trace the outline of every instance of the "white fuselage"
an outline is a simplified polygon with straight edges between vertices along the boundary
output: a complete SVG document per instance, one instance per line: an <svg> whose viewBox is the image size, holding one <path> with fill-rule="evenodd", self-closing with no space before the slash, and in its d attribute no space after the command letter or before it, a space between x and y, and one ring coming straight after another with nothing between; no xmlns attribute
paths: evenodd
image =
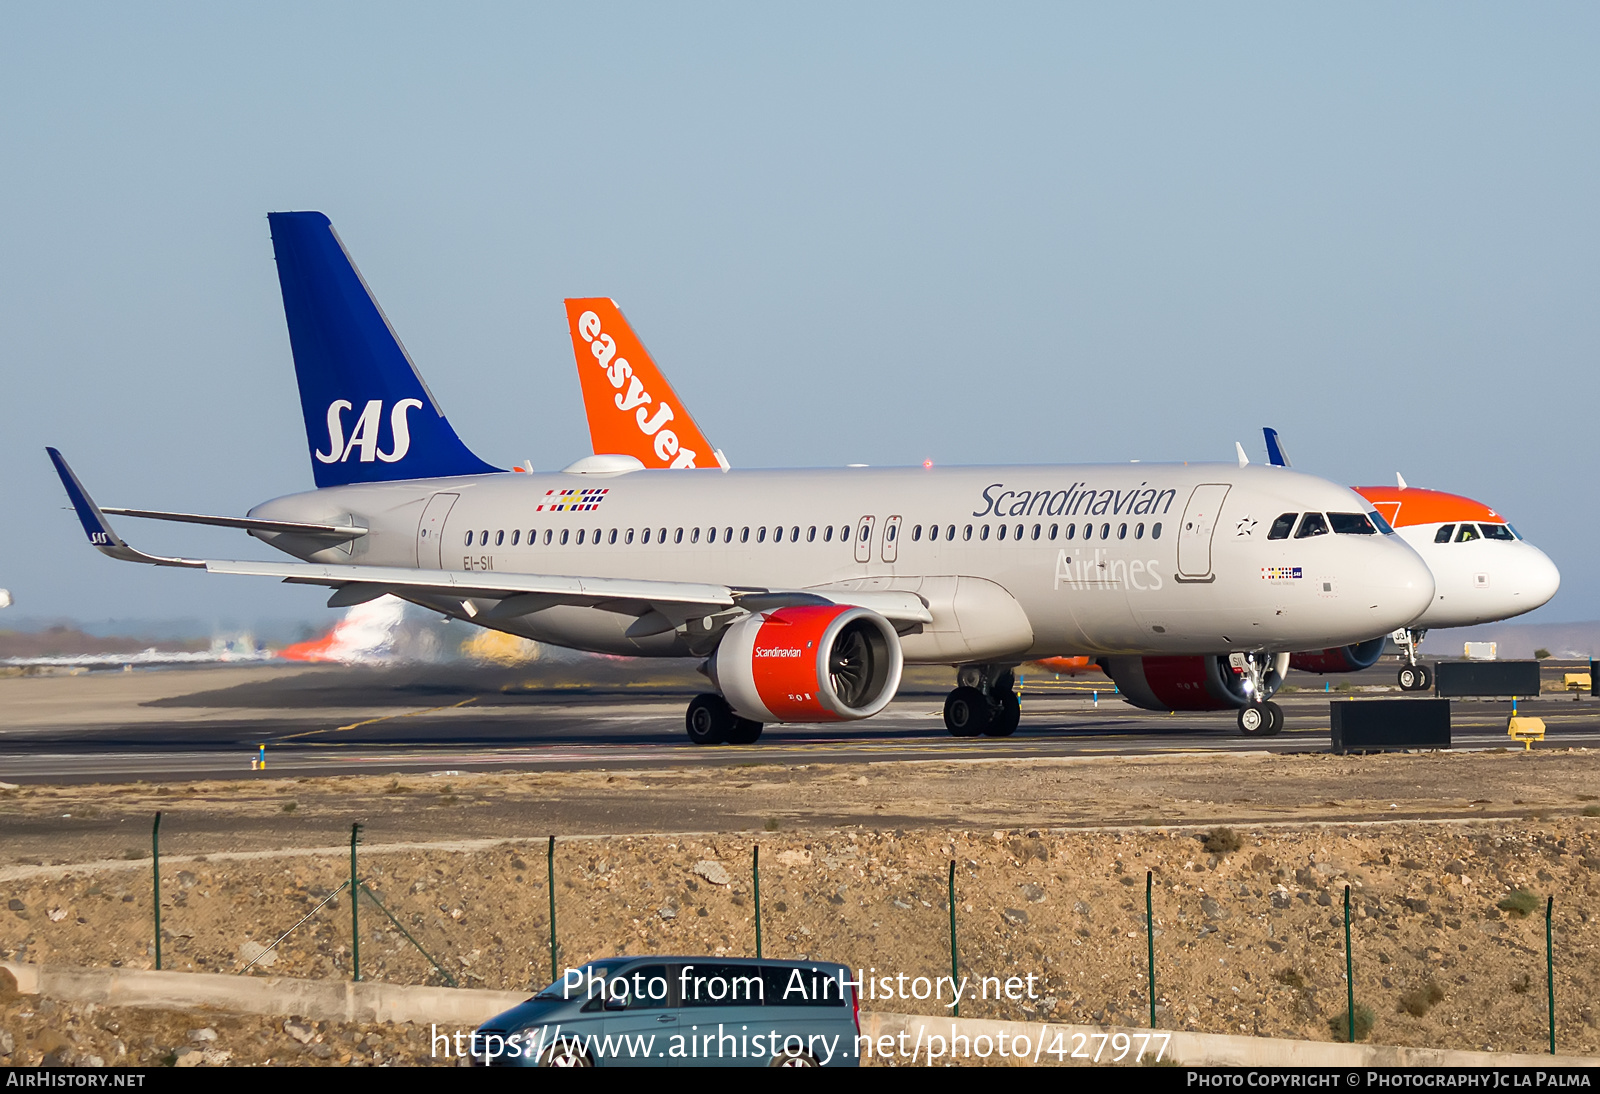
<svg viewBox="0 0 1600 1094"><path fill-rule="evenodd" d="M329 548L291 536L256 533L282 550L309 561L397 567L707 582L752 588L891 590L916 593L928 605L934 621L901 637L907 661L955 663L1083 654L1175 654L1320 648L1370 639L1411 623L1433 600L1433 578L1415 551L1395 535L1324 535L1314 539L1267 541L1267 529L1282 512L1368 513L1372 507L1348 488L1279 467L1136 464L909 469L635 471L621 474L505 474L334 487L276 499L252 509L252 518L359 523L372 531L346 547ZM492 626L541 641L598 652L661 656L699 652L681 630L637 639L623 635L633 617L591 607L557 606ZM432 598L417 601L464 619L492 606Z"/></svg>

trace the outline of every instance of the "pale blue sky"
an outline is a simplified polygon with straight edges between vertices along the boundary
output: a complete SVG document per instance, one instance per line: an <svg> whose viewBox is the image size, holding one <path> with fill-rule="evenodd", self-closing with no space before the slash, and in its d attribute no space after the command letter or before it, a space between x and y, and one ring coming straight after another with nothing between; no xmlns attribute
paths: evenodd
<svg viewBox="0 0 1600 1094"><path fill-rule="evenodd" d="M103 503L232 513L311 483L264 214L314 208L330 215L460 433L486 459L558 468L588 450L561 298L615 296L715 442L740 466L1225 459L1276 424L1298 466L1347 483L1407 481L1474 495L1502 510L1564 570L1562 593L1531 620L1600 619L1600 577L1593 574L1597 315L1600 8L1589 5L810 5L796 6L0 5L0 367L7 413L0 439L0 580L19 600L6 616L257 618L329 616L317 591L116 564L85 547L41 449L59 445ZM130 539L152 549L262 558L266 549L239 534L121 522Z"/></svg>

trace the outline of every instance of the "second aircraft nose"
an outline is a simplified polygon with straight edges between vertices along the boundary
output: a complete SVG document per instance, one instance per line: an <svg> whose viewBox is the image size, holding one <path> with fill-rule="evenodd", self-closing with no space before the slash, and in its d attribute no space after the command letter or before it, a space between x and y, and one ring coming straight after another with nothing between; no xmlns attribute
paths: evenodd
<svg viewBox="0 0 1600 1094"><path fill-rule="evenodd" d="M1374 624L1374 633L1386 633L1409 625L1429 608L1435 594L1435 579L1431 570L1419 554L1397 536L1389 536L1377 545L1382 550L1361 570L1362 587L1369 595L1368 607Z"/></svg>
<svg viewBox="0 0 1600 1094"><path fill-rule="evenodd" d="M1544 552L1530 544L1522 542L1517 544L1517 556L1511 567L1510 590L1513 601L1513 610L1518 614L1532 610L1548 602L1560 587L1560 571Z"/></svg>

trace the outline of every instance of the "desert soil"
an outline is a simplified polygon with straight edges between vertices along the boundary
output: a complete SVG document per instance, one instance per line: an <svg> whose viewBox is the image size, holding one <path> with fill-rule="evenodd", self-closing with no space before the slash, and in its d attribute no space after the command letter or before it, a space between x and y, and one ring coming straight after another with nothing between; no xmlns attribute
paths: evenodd
<svg viewBox="0 0 1600 1094"><path fill-rule="evenodd" d="M1152 876L1159 1025L1203 1031L1327 1039L1345 1007L1343 893L1350 886L1356 1001L1374 1014L1373 1042L1537 1053L1547 1045L1544 898L1553 895L1558 1044L1564 1053L1600 1054L1594 995L1599 983L1600 753L1553 751L1372 756L1192 756L1139 759L679 769L649 771L370 777L6 790L0 802L0 954L18 961L149 968L153 960L149 818L163 809L162 923L165 968L234 973L347 878L349 823L365 823L359 871L377 899L462 986L519 990L551 979L545 832L556 833L555 884L560 965L618 953L747 954L754 951L753 849L760 844L763 950L768 957L814 957L908 979L949 973L948 867L956 862L957 946L963 976L1034 979L1033 998L964 1000L964 1017L1147 1024L1145 878ZM274 1019L62 1008L41 999L4 1003L7 1062L39 1062L48 1052L112 1063L264 1060L403 1062L426 1056L425 1038L404 1028L325 1026L303 1044ZM341 893L255 967L273 975L337 978L351 975L349 895ZM362 898L362 975L407 984L445 981L376 905ZM937 1000L867 998L864 1008L937 1014Z"/></svg>

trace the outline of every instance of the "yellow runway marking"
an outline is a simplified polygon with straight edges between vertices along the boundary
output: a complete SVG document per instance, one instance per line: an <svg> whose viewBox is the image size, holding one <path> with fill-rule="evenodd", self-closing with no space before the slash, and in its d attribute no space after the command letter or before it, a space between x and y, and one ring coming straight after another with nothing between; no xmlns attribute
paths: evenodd
<svg viewBox="0 0 1600 1094"><path fill-rule="evenodd" d="M458 708L477 701L481 697L472 697L456 703L430 708L364 720L333 728L332 732L344 731L389 720L421 715ZM282 741L323 733L331 731L324 729L317 729L289 735L276 739Z"/></svg>

